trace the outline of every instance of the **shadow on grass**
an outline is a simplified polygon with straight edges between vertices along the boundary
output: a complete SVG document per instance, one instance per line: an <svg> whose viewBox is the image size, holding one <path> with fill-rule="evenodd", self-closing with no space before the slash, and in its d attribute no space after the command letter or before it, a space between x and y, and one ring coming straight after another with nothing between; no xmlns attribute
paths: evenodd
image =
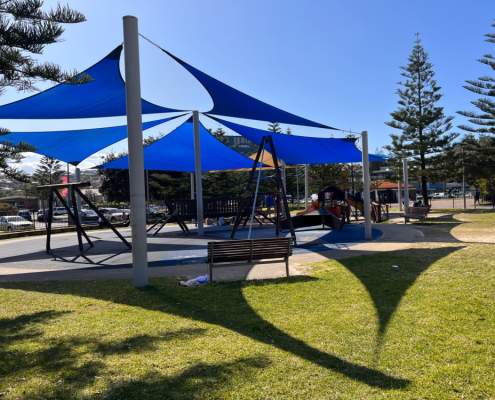
<svg viewBox="0 0 495 400"><path fill-rule="evenodd" d="M141 353L154 350L159 342L181 339L189 339L204 334L206 329L183 329L165 332L161 335L140 335L132 337L120 342L116 341L110 342L97 338L73 336L45 337L43 327L71 312L47 311L24 315L14 318L0 319L0 382L7 382L11 378L17 381L19 376L27 375L34 376L40 373L49 375L30 393L30 387L25 389L21 398L26 399L52 398L54 399L71 398L82 391L95 381L96 377L105 374L105 368L104 357L128 353L134 351ZM6 390L15 385L11 382L4 387L0 384L1 389ZM86 360L88 355L95 355L101 359Z"/></svg>
<svg viewBox="0 0 495 400"><path fill-rule="evenodd" d="M211 364L199 363L188 368L181 373L171 377L153 374L149 374L143 378L124 383L111 389L104 395L104 399L145 399L149 400L176 399L198 399L210 397L213 392L225 389L232 385L232 381L236 376L244 381L254 379L255 372L268 366L270 361L261 355L257 357L243 358L230 362Z"/></svg>
<svg viewBox="0 0 495 400"><path fill-rule="evenodd" d="M412 225L423 233L423 242L435 242L456 243L460 243L461 241L452 235L451 231L458 226L463 224L464 222L455 219L454 214L450 213L439 217L429 217L422 221L414 221L410 223Z"/></svg>
<svg viewBox="0 0 495 400"><path fill-rule="evenodd" d="M141 290L133 289L127 284L118 291L91 289L91 285L84 285L78 282L36 283L1 283L0 287L7 288L12 287L25 290L90 297L167 313L224 327L245 336L300 357L315 364L371 386L387 389L403 388L410 384L408 380L395 377L375 369L347 361L337 356L322 351L284 332L263 318L253 309L245 298L242 290L246 283L219 284L192 290L181 288L169 281L154 281L155 285ZM249 283L249 285L296 285L311 281L316 278L304 277L293 277L288 281L284 279L259 283Z"/></svg>
<svg viewBox="0 0 495 400"><path fill-rule="evenodd" d="M372 300L376 310L379 324L376 357L378 357L389 322L407 291L426 270L435 262L462 248L462 246L454 246L432 249L413 249L390 252L363 257L355 257L338 261L345 267L364 285Z"/></svg>

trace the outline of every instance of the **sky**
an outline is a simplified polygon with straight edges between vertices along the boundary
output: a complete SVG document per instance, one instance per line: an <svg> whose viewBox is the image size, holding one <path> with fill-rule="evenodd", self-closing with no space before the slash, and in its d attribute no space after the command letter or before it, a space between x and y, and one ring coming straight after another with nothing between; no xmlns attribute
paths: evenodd
<svg viewBox="0 0 495 400"><path fill-rule="evenodd" d="M455 124L462 124L462 117L456 115L456 111L469 109L474 96L461 87L466 79L474 79L488 73L488 69L476 61L484 54L493 51L493 46L484 42L484 34L494 29L489 26L495 18L495 0L356 0L352 1L326 0L301 1L293 0L68 0L69 5L85 14L88 22L67 26L61 42L48 46L40 59L56 62L67 69L83 70L93 64L122 42L122 17L129 14L138 17L140 32L195 67L232 86L268 103L301 116L345 130L369 132L370 148L374 151L389 143L392 130L384 124L397 106L397 84L400 80L400 66L405 65L414 42L416 33L420 33L423 44L429 54L444 96L440 103L445 109L446 114L455 116ZM142 97L148 100L169 107L208 111L212 104L206 91L184 70L168 57L146 42L140 41ZM40 121L0 121L1 125L10 129L28 131L58 129L73 129L120 124L126 120L120 117L86 120ZM293 133L323 137L344 135L339 132L292 126ZM7 91L0 98L1 105L26 96L31 93ZM23 167L30 171L37 161L37 157L27 157ZM175 124L155 128L163 133ZM246 122L252 126L265 127L264 123ZM124 149L123 143L109 150ZM57 5L56 1L48 0L47 6ZM51 84L39 84L38 89L44 89Z"/></svg>

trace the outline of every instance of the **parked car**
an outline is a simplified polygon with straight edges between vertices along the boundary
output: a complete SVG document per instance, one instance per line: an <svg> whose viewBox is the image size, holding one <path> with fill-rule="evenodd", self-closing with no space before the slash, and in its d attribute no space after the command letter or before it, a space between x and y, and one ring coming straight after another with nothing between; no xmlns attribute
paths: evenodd
<svg viewBox="0 0 495 400"><path fill-rule="evenodd" d="M443 192L436 192L438 193L433 193L433 195L431 197L434 199L442 199L447 197L445 193Z"/></svg>
<svg viewBox="0 0 495 400"><path fill-rule="evenodd" d="M97 214L93 210L89 209L81 209L79 214L81 223L86 224L98 224L99 222L99 218Z"/></svg>
<svg viewBox="0 0 495 400"><path fill-rule="evenodd" d="M30 210L24 209L20 209L17 215L27 220L28 221L32 222L32 215Z"/></svg>
<svg viewBox="0 0 495 400"><path fill-rule="evenodd" d="M26 230L33 229L33 224L25 219L19 216L15 215L16 216L0 216L0 230L12 232L10 231Z"/></svg>
<svg viewBox="0 0 495 400"><path fill-rule="evenodd" d="M66 207L54 207L53 210L53 215L56 216L61 216L66 215L68 214L66 209L64 208Z"/></svg>
<svg viewBox="0 0 495 400"><path fill-rule="evenodd" d="M123 222L126 218L125 214L122 210L115 208L99 208L99 210L105 217L108 221L112 223L116 223Z"/></svg>
<svg viewBox="0 0 495 400"><path fill-rule="evenodd" d="M37 216L36 218L38 222L46 222L46 219L48 215L48 209L39 209L37 212ZM68 214L64 207L54 207L53 210L53 217L60 217Z"/></svg>
<svg viewBox="0 0 495 400"><path fill-rule="evenodd" d="M36 218L38 222L45 222L45 217L47 214L47 210L41 209L39 209L36 214Z"/></svg>

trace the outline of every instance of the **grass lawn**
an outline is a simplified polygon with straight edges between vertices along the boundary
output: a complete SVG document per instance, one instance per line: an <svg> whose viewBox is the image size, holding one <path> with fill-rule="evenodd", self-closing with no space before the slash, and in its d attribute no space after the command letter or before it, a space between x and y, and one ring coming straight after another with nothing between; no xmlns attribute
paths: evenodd
<svg viewBox="0 0 495 400"><path fill-rule="evenodd" d="M163 279L153 280L150 288L138 291L123 281L74 282L0 283L0 399L408 399L494 399L495 393L495 245L451 243L434 248L421 248L319 263L311 276L270 282L220 284L193 289L180 288L174 282Z"/></svg>

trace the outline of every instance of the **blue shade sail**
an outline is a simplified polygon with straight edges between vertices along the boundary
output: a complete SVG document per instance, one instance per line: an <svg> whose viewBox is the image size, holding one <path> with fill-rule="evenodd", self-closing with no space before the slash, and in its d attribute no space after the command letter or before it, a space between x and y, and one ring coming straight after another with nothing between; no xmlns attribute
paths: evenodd
<svg viewBox="0 0 495 400"><path fill-rule="evenodd" d="M277 156L288 164L324 164L341 163L362 162L362 152L356 147L354 139L327 138L321 138L283 134L270 132L238 124L221 119L212 117L215 120L230 129L243 136L254 143L259 144L264 136L272 136ZM370 161L385 161L381 156L369 155Z"/></svg>
<svg viewBox="0 0 495 400"><path fill-rule="evenodd" d="M4 105L0 107L0 119L59 119L119 116L126 114L125 93L125 85L120 72L119 61L122 50L121 44L100 61L81 73L89 76L89 82L77 84L62 83L29 97ZM174 112L179 110L162 107L142 99L142 110L143 114Z"/></svg>
<svg viewBox="0 0 495 400"><path fill-rule="evenodd" d="M145 147L144 152L144 165L146 170L156 170L186 172L195 172L194 159L194 145L193 124L191 118L170 133L157 141ZM200 136L202 171L211 171L226 170L246 168L251 168L254 161L238 153L225 145L212 136L201 123L200 125ZM107 169L128 169L128 156L126 156L106 163L102 166Z"/></svg>
<svg viewBox="0 0 495 400"><path fill-rule="evenodd" d="M127 125L118 126L78 130L56 131L26 132L15 132L9 133L0 137L0 143L9 143L15 145L22 143L28 144L32 146L34 152L73 164L77 164L86 158L104 148L123 139L127 138ZM173 117L146 122L142 124L143 130L148 129L168 121L177 117Z"/></svg>
<svg viewBox="0 0 495 400"><path fill-rule="evenodd" d="M204 87L212 98L214 106L207 114L214 114L233 117L291 124L331 129L337 129L326 125L303 118L268 104L242 92L218 80L195 68L166 50L162 48L159 48L171 57L192 74Z"/></svg>

